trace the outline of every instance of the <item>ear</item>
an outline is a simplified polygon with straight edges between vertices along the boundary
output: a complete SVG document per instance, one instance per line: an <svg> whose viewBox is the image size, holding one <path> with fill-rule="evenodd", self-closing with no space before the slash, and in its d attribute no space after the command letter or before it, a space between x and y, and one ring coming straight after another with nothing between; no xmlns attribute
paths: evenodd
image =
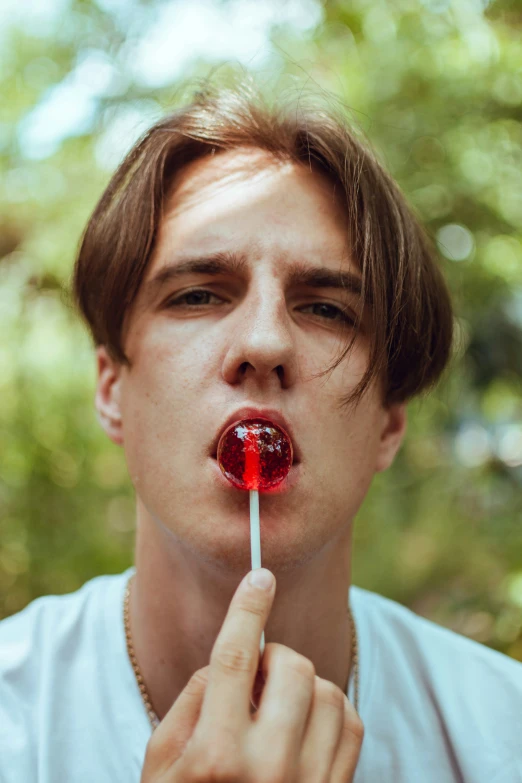
<svg viewBox="0 0 522 783"><path fill-rule="evenodd" d="M390 467L401 445L406 432L407 422L407 418L406 403L391 405L383 409L383 421L375 468L375 472L382 472Z"/></svg>
<svg viewBox="0 0 522 783"><path fill-rule="evenodd" d="M109 438L117 445L123 445L123 431L120 405L121 389L121 365L112 359L104 346L100 346L96 349L97 367L97 382L95 398L95 406L100 424Z"/></svg>

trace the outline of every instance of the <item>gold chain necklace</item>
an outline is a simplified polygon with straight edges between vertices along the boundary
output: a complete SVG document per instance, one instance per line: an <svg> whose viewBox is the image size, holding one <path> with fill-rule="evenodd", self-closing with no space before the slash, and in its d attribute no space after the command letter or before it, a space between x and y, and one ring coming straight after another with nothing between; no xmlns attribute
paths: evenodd
<svg viewBox="0 0 522 783"><path fill-rule="evenodd" d="M130 595L131 583L135 575L131 575L127 582L124 595L123 614L127 651L143 701L148 716L153 730L159 725L160 721L153 707L136 657L132 640L129 615ZM359 677L358 654L358 644L356 628L350 605L348 605L348 614L351 627L352 645L352 659L354 682L354 704L356 712L358 712L359 700Z"/></svg>

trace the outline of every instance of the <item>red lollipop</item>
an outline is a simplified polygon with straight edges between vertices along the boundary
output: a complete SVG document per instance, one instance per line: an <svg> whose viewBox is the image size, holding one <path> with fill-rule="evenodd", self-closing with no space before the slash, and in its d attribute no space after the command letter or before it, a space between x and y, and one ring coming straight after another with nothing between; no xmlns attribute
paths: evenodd
<svg viewBox="0 0 522 783"><path fill-rule="evenodd" d="M218 444L217 457L221 469L226 477L235 487L245 490L264 490L272 488L281 483L288 473L293 461L293 450L290 438L283 428L265 419L255 418L236 422L226 429L222 435Z"/></svg>

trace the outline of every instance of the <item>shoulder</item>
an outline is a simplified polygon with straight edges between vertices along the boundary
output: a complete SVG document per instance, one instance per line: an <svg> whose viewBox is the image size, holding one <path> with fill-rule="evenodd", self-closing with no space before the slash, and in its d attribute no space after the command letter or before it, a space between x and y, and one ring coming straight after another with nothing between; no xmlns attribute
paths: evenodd
<svg viewBox="0 0 522 783"><path fill-rule="evenodd" d="M369 717L370 729L399 754L398 746L414 737L417 745L436 758L449 758L461 768L463 779L489 779L484 770L497 770L519 756L522 731L522 663L424 618L399 603L361 588L350 588L350 594L354 616L360 631L360 666L364 690L364 709ZM376 705L387 705L381 716L376 710Z"/></svg>
<svg viewBox="0 0 522 783"><path fill-rule="evenodd" d="M365 738L367 762L381 752L382 759L392 759L397 769L396 779L409 779L411 765L418 771L418 764L432 761L438 765L437 780L518 780L520 776L520 738L522 734L522 663L424 618L399 603L364 589L353 587L349 593L358 631L361 686L360 705L367 734ZM516 772L511 777L507 771L510 765L516 765Z"/></svg>
<svg viewBox="0 0 522 783"><path fill-rule="evenodd" d="M358 768L360 779L381 779L390 774L394 780L418 780L420 775L425 782L476 781L514 782L522 779L520 755L520 738L522 734L522 664L500 653L424 618L399 603L353 585L350 589L350 599L359 641L360 712L365 728L365 739Z"/></svg>
<svg viewBox="0 0 522 783"><path fill-rule="evenodd" d="M85 618L86 614L96 610L96 606L117 583L121 582L125 574L98 576L88 581L77 591L63 595L47 595L34 600L20 612L0 621L0 648L2 652L0 660L0 672L17 659L22 659L36 649L41 653L48 645L58 643L63 636L70 635Z"/></svg>
<svg viewBox="0 0 522 783"><path fill-rule="evenodd" d="M11 774L6 780L33 780L42 763L60 766L63 760L62 751L77 736L84 736L89 724L85 716L94 715L97 722L101 717L96 710L95 688L99 686L105 690L110 686L112 673L103 672L105 658L114 658L114 636L123 635L122 596L130 569L122 574L96 577L87 582L77 591L64 595L47 595L32 601L24 610L0 622L0 776ZM47 759L46 753L50 747L55 758ZM103 703L99 709L107 711L107 704ZM82 748L89 744L84 738ZM120 616L122 628L117 628Z"/></svg>
<svg viewBox="0 0 522 783"><path fill-rule="evenodd" d="M380 595L355 586L351 591L355 615L363 615L362 620L373 637L380 636L386 639L387 654L406 656L410 664L416 668L439 676L456 677L468 679L479 674L481 669L486 669L490 678L510 681L519 688L522 697L522 663L460 634L439 625L421 616L399 603Z"/></svg>
<svg viewBox="0 0 522 783"><path fill-rule="evenodd" d="M19 705L35 703L44 684L45 674L51 669L64 664L68 665L81 654L85 642L102 618L104 607L113 589L123 591L123 581L126 577L127 571L123 574L94 577L76 591L65 595L50 595L41 597L31 602L25 609L0 622L0 706L15 697Z"/></svg>

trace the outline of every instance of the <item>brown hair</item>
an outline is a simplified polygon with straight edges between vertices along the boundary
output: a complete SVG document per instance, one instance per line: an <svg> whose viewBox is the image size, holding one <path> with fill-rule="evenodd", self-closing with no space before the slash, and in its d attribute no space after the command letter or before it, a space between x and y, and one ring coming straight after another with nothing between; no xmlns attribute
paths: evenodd
<svg viewBox="0 0 522 783"><path fill-rule="evenodd" d="M368 370L346 402L357 402L375 377L382 379L384 403L404 402L432 387L445 369L451 353L453 322L451 300L437 261L435 245L407 203L398 186L380 164L371 149L336 111L279 101L281 105L269 106L249 84L231 89L206 87L187 105L155 124L131 150L110 180L85 229L74 270L72 294L98 345L104 344L113 358L129 366L122 344L122 330L126 313L134 302L153 252L164 207L172 180L184 165L215 152L250 147L265 151L277 159L306 163L315 167L333 180L346 205L346 221L352 251L362 271L362 299L371 302L373 324ZM357 331L334 366L347 354L356 338Z"/></svg>

